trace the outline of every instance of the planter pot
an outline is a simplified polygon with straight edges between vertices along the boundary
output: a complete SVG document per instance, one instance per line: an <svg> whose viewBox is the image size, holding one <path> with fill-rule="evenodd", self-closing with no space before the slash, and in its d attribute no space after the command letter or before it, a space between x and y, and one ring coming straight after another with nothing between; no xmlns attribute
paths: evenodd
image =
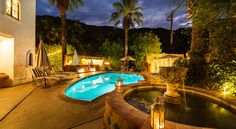
<svg viewBox="0 0 236 129"><path fill-rule="evenodd" d="M187 70L187 68L179 67L160 67L160 77L162 80L166 82L166 92L164 94L164 100L169 103L175 104L179 104L180 102L180 96L178 92L178 85L182 83L182 82L185 78Z"/></svg>

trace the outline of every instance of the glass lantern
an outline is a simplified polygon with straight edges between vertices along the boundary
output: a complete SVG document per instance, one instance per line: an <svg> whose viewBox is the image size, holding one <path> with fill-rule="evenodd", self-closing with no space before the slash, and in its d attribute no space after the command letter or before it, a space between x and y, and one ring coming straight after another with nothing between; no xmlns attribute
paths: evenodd
<svg viewBox="0 0 236 129"><path fill-rule="evenodd" d="M164 129L165 119L165 110L163 104L163 102L162 104L159 97L157 97L156 102L157 103L153 103L155 104L151 106L151 127L154 129Z"/></svg>
<svg viewBox="0 0 236 129"><path fill-rule="evenodd" d="M123 79L119 77L117 80L116 86L120 86L123 85Z"/></svg>
<svg viewBox="0 0 236 129"><path fill-rule="evenodd" d="M116 85L116 89L119 90L120 90L120 86L123 85L123 79L119 77L117 80Z"/></svg>

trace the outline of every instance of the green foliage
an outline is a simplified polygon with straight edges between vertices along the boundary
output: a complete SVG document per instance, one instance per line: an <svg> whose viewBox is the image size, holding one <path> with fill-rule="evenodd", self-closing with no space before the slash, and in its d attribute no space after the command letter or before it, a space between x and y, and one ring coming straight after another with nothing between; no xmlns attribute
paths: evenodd
<svg viewBox="0 0 236 129"><path fill-rule="evenodd" d="M49 44L49 43L54 44L59 44L60 42L60 19L51 18L49 19L49 18L47 19L37 20L36 29L36 39L38 39L39 41L40 38L45 42Z"/></svg>
<svg viewBox="0 0 236 129"><path fill-rule="evenodd" d="M78 8L78 5L82 5L83 7L84 3L83 5L83 0L49 0L51 4L56 4L57 8L60 10L66 10L67 12L67 10L71 12L72 13L74 8Z"/></svg>
<svg viewBox="0 0 236 129"><path fill-rule="evenodd" d="M74 22L68 21L67 28L67 42L73 46L77 49L78 48L83 44L81 44L82 38L80 37L83 37L85 32L84 28L83 28L79 22Z"/></svg>
<svg viewBox="0 0 236 129"><path fill-rule="evenodd" d="M189 65L189 61L185 58L181 58L183 57L179 58L176 60L175 61L173 64L173 66L180 67L188 67Z"/></svg>
<svg viewBox="0 0 236 129"><path fill-rule="evenodd" d="M49 45L45 44L46 49L49 59L49 60L51 64L52 65L57 67L61 67L62 65L62 51L61 47L62 49L61 45L55 45L57 44L51 45ZM67 51L68 53L72 53L74 49L71 45L67 45Z"/></svg>
<svg viewBox="0 0 236 129"><path fill-rule="evenodd" d="M204 55L203 51L199 51L191 53L191 59L189 64L188 67L187 75L186 80L187 85L199 86L200 87L204 86L206 84L207 78L206 80L207 74L207 63L206 63L204 58L201 58L205 56Z"/></svg>
<svg viewBox="0 0 236 129"><path fill-rule="evenodd" d="M141 14L142 8L140 7L138 7L138 0L121 0L123 1L113 3L113 7L116 11L111 14L110 22L113 21L115 22L115 26L117 26L121 23L123 23L123 27L126 28L130 28L130 26L134 27L135 24L139 25L143 24L143 17L142 12Z"/></svg>
<svg viewBox="0 0 236 129"><path fill-rule="evenodd" d="M225 19L219 20L215 22L211 25L209 29L210 33L210 40L209 47L211 56L211 60L217 60L217 62L231 62L232 60L236 60L236 51L235 53L236 45L236 18L234 19Z"/></svg>
<svg viewBox="0 0 236 129"><path fill-rule="evenodd" d="M236 22L235 13L236 15L235 5L232 1L228 0L211 0L207 1L203 0L188 0L188 2L192 4L190 7L192 15L192 19L194 27L202 31L200 31L194 35L198 37L197 42L199 46L198 50L194 50L191 54L191 59L189 67L188 75L187 80L190 85L207 86L207 88L218 90L222 90L235 94L236 89L235 84L235 73L236 67L235 63L236 57L236 52L235 50L236 46L235 41L236 43Z"/></svg>
<svg viewBox="0 0 236 129"><path fill-rule="evenodd" d="M236 61L233 61L228 63L218 62L212 62L209 66L209 71L208 75L210 75L209 77L211 81L212 82L208 82L211 83L215 84L213 88L217 90L225 91L230 93L236 95Z"/></svg>
<svg viewBox="0 0 236 129"><path fill-rule="evenodd" d="M192 8L191 12L193 12L193 17L192 17L196 24L202 25L204 28L213 23L217 20L220 19L224 19L231 18L235 13L235 7L233 6L233 2L229 0L207 0L209 1L203 0L190 0L188 1L193 1L194 5Z"/></svg>
<svg viewBox="0 0 236 129"><path fill-rule="evenodd" d="M147 33L143 34L138 34L134 40L132 46L130 48L131 50L134 54L135 60L136 58L135 65L136 69L141 70L142 66L145 62L146 61L146 57L152 54L156 54L161 53L161 49L160 47L161 45L160 40L157 35L156 35L152 33Z"/></svg>
<svg viewBox="0 0 236 129"><path fill-rule="evenodd" d="M106 58L110 61L111 65L111 67L115 70L119 70L120 66L121 66L121 62L120 60L122 57L122 47L119 45L121 44L114 41L109 41L107 38L104 43L103 43L101 47L99 47L99 51L100 55Z"/></svg>
<svg viewBox="0 0 236 129"><path fill-rule="evenodd" d="M58 18L45 16L45 18L43 18L37 19L36 28L36 38L37 40L41 38L44 42L51 45L52 44L60 44L60 19ZM83 36L85 36L85 30L82 25L78 22L72 21L73 20L68 20L67 23L67 43L72 45L73 46L77 49L85 48L84 47L84 45L82 43Z"/></svg>

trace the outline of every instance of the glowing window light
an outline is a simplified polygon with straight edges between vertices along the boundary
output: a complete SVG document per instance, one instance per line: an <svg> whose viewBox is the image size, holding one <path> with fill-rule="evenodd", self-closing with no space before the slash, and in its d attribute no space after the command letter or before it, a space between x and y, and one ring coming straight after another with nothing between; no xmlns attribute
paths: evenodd
<svg viewBox="0 0 236 129"><path fill-rule="evenodd" d="M21 12L20 7L19 0L7 0L6 3L6 12L8 15L13 17L17 19L18 21L20 18L20 10Z"/></svg>

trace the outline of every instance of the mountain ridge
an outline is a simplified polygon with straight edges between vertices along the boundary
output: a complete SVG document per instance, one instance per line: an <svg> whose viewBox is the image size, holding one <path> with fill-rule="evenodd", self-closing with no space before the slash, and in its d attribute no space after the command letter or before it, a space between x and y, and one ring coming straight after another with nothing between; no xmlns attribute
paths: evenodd
<svg viewBox="0 0 236 129"><path fill-rule="evenodd" d="M117 41L121 41L123 46L124 34L123 29L121 28L110 26L104 26L88 25L79 21L80 20L75 20L67 19L67 29L68 37L67 35L68 43L73 45L77 49L84 49L80 51L86 55L98 55L98 51L97 47L92 47L96 44L95 46L101 46L105 39L112 39ZM190 34L185 35L182 31L187 32L191 31L191 28L180 28L174 31L174 36L173 51L171 51L170 46L170 30L163 28L151 28L146 27L142 28L134 28L130 29L129 34L130 39L136 34L141 33L151 32L155 34L160 38L160 42L162 43L161 47L164 53L185 53L189 50L191 38ZM51 16L48 15L36 16L36 38L38 41L39 37L43 37L44 42L51 44L59 44L60 40L60 17ZM83 46L83 48L80 47Z"/></svg>

